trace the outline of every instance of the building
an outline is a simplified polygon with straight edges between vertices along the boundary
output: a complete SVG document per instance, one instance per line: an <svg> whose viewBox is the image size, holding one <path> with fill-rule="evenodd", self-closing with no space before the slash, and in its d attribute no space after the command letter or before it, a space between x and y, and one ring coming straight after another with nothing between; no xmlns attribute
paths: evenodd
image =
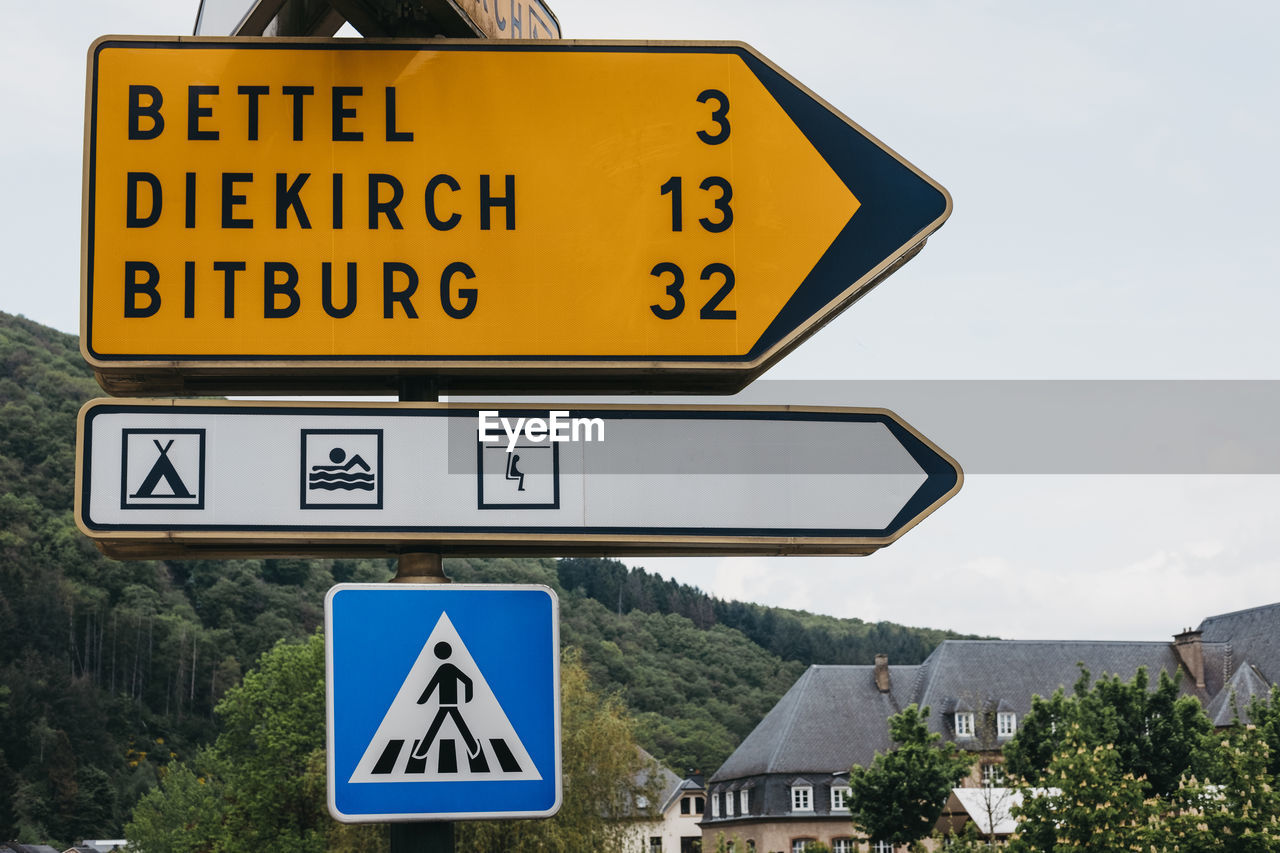
<svg viewBox="0 0 1280 853"><path fill-rule="evenodd" d="M853 830L846 801L850 767L869 765L875 754L891 748L886 719L911 704L930 707L929 728L981 757L971 785L995 784L999 777L999 753L1030 709L1033 695L1048 696L1061 686L1068 689L1079 679L1081 664L1096 678L1106 674L1128 679L1145 666L1154 685L1162 672L1183 672L1180 690L1199 699L1216 726L1230 725L1236 707L1245 708L1252 696L1267 693L1280 677L1280 603L1206 618L1197 630L1182 631L1169 642L947 640L920 665L892 666L882 654L872 666L811 666L707 783L709 810L702 824L704 850L713 850L720 835L740 853L799 853L808 841L821 841L837 853L865 850L889 853L888 843L859 841Z"/></svg>
<svg viewBox="0 0 1280 853"><path fill-rule="evenodd" d="M638 775L636 781L641 789L648 788L651 780L656 782L654 789L659 792L654 808L655 820L636 822L629 832L623 848L628 853L699 853L702 835L699 823L705 812L706 792L701 776L681 778L654 759L645 750L639 750L648 761L648 769ZM637 812L646 811L650 808L650 802L636 802Z"/></svg>

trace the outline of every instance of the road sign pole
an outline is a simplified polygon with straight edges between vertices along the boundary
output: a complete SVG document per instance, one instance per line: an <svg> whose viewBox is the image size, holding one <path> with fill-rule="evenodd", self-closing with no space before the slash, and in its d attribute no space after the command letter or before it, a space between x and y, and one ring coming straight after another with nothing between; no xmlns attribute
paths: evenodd
<svg viewBox="0 0 1280 853"><path fill-rule="evenodd" d="M453 821L427 822L396 823L390 824L390 853L455 853ZM390 583L430 583L449 584L452 580L443 572L443 556L437 552L414 552L402 554L396 559L396 574L390 579ZM439 402L437 383L427 378L404 377L399 382L399 402Z"/></svg>
<svg viewBox="0 0 1280 853"><path fill-rule="evenodd" d="M453 822L415 822L413 823L395 823L390 825L390 850L394 853L419 853L454 853Z"/></svg>

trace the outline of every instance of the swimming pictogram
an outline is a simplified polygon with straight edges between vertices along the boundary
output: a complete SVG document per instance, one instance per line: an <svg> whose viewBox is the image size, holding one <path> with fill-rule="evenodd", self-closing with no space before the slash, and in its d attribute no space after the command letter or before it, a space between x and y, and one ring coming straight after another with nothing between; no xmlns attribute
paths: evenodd
<svg viewBox="0 0 1280 853"><path fill-rule="evenodd" d="M308 475L309 489L340 490L355 490L372 491L376 484L375 477L368 463L357 453L348 458L347 451L341 447L334 447L327 456L333 464L327 465L313 465Z"/></svg>
<svg viewBox="0 0 1280 853"><path fill-rule="evenodd" d="M301 434L302 490L301 488L301 509L378 509L382 507L383 439L382 430L352 430L302 429Z"/></svg>

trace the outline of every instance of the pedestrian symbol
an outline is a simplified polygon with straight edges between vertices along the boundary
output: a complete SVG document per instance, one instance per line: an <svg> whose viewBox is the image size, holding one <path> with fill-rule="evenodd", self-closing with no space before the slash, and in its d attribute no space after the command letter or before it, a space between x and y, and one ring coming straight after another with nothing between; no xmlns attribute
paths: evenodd
<svg viewBox="0 0 1280 853"><path fill-rule="evenodd" d="M453 664L445 662L441 664L418 700L418 705L427 703L435 691L439 690L439 708L424 738L418 742L413 754L414 758L425 760L443 723L451 717L467 747L468 756L474 758L479 756L480 746L471 733L458 709L458 686L465 687L464 703L470 703L473 697L472 680ZM449 643L442 641L433 646L434 655L446 662L453 652Z"/></svg>
<svg viewBox="0 0 1280 853"><path fill-rule="evenodd" d="M205 445L205 429L156 430L152 429L124 429L122 433L122 470L121 509L203 509Z"/></svg>
<svg viewBox="0 0 1280 853"><path fill-rule="evenodd" d="M442 613L350 778L352 783L523 780L542 778L500 704L457 633L446 612Z"/></svg>

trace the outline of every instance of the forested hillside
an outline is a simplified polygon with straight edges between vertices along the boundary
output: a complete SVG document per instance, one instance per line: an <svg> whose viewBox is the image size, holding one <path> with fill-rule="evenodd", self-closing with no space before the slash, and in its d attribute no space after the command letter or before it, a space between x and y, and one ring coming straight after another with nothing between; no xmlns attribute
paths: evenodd
<svg viewBox="0 0 1280 853"><path fill-rule="evenodd" d="M888 622L868 623L856 618L841 618L713 598L697 589L615 561L592 559L564 559L559 562L559 580L566 588L583 594L622 614L635 609L650 613L677 614L687 617L700 629L719 624L741 631L751 641L779 657L808 664L870 664L877 653L887 654L892 662L905 664L920 663L941 640L960 636L950 631L906 627Z"/></svg>
<svg viewBox="0 0 1280 853"><path fill-rule="evenodd" d="M260 656L282 638L304 641L322 623L324 593L335 581L384 581L392 572L385 560L275 560L118 562L104 558L77 530L72 519L75 419L81 403L101 393L80 356L76 338L0 312L0 838L56 841L65 846L86 837L117 837L136 800L177 760L187 760L218 733L213 708ZM561 594L563 643L576 646L598 689L616 689L636 715L642 744L679 773L694 768L710 774L810 663L867 662L880 650L902 663L918 662L946 633L726 602L614 560L450 560L445 569L456 581L516 581L548 584Z"/></svg>

